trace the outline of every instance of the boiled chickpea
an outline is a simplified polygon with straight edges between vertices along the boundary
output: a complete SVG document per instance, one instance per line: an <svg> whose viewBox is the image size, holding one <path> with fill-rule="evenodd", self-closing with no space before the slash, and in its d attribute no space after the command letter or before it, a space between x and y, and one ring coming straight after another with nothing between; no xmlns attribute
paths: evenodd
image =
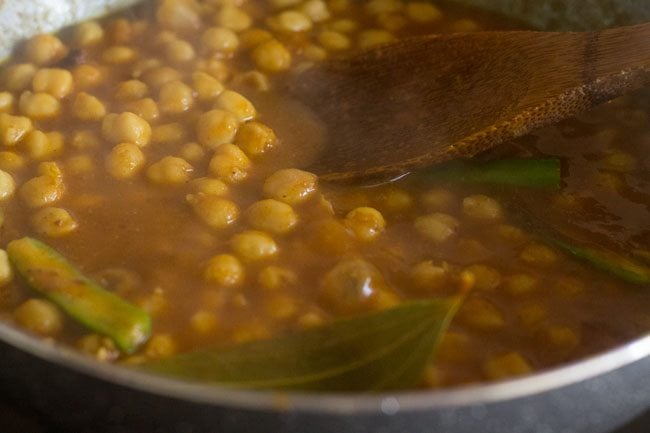
<svg viewBox="0 0 650 433"><path fill-rule="evenodd" d="M450 215L441 213L435 213L428 215L416 218L414 225L417 231L427 238L438 244L444 243L451 238L456 235L460 223L456 218Z"/></svg>
<svg viewBox="0 0 650 433"><path fill-rule="evenodd" d="M301 5L300 10L314 22L319 23L328 20L331 16L329 9L325 1L321 0L307 0Z"/></svg>
<svg viewBox="0 0 650 433"><path fill-rule="evenodd" d="M93 121L102 119L106 114L106 109L103 103L96 97L85 92L80 92L75 98L73 105L73 112L74 116L81 120Z"/></svg>
<svg viewBox="0 0 650 433"><path fill-rule="evenodd" d="M104 31L101 25L94 21L87 21L78 25L74 28L73 39L76 46L85 48L99 44L104 39Z"/></svg>
<svg viewBox="0 0 650 433"><path fill-rule="evenodd" d="M222 27L211 27L204 32L201 38L201 45L206 52L212 53L231 54L235 52L239 46L239 40L236 34L230 29Z"/></svg>
<svg viewBox="0 0 650 433"><path fill-rule="evenodd" d="M525 295L535 290L538 282L536 278L528 274L520 273L522 274L516 274L509 277L508 278L505 283L505 288L510 294L517 295Z"/></svg>
<svg viewBox="0 0 650 433"><path fill-rule="evenodd" d="M182 113L190 109L193 103L193 92L191 88L181 81L170 81L162 86L159 93L158 102L158 106L162 112L174 114Z"/></svg>
<svg viewBox="0 0 650 433"><path fill-rule="evenodd" d="M457 201L455 194L448 189L440 187L435 187L422 194L420 201L424 207L431 211L443 211L452 209L456 205Z"/></svg>
<svg viewBox="0 0 650 433"><path fill-rule="evenodd" d="M145 345L144 350L145 356L150 359L157 359L169 357L177 352L177 343L173 336L169 334L154 334Z"/></svg>
<svg viewBox="0 0 650 433"><path fill-rule="evenodd" d="M148 144L151 138L152 131L148 122L134 113L128 112L124 112L120 114L109 114L105 116L102 125L102 133L106 139L113 143L130 142L140 146L144 146Z"/></svg>
<svg viewBox="0 0 650 433"><path fill-rule="evenodd" d="M358 37L358 46L362 49L366 49L374 46L388 43L392 42L396 39L393 34L387 31L383 30L367 30L360 33Z"/></svg>
<svg viewBox="0 0 650 433"><path fill-rule="evenodd" d="M271 85L268 76L259 71L253 70L241 73L237 75L233 78L233 83L239 86L246 86L254 89L261 92L265 92L271 89Z"/></svg>
<svg viewBox="0 0 650 433"><path fill-rule="evenodd" d="M7 91L3 91L1 92L0 93L0 112L3 112L8 113L12 111L14 106L15 98L12 93L11 93Z"/></svg>
<svg viewBox="0 0 650 433"><path fill-rule="evenodd" d="M34 159L49 159L60 155L64 149L64 138L62 134L58 132L45 133L38 130L33 130L27 134L23 141L23 145L30 157Z"/></svg>
<svg viewBox="0 0 650 433"><path fill-rule="evenodd" d="M102 362L110 362L115 360L121 355L120 350L116 347L114 342L110 338L101 336L97 334L89 334L84 336L77 341L76 346L82 353L89 355Z"/></svg>
<svg viewBox="0 0 650 433"><path fill-rule="evenodd" d="M224 87L222 83L210 75L204 72L196 72L192 74L193 89L196 93L199 100L206 101L213 100L224 91Z"/></svg>
<svg viewBox="0 0 650 433"><path fill-rule="evenodd" d="M272 199L267 199L256 202L247 209L246 214L247 220L252 227L259 230L264 230L276 234L283 234L292 230L296 225L298 221L298 217L292 208L288 204Z"/></svg>
<svg viewBox="0 0 650 433"><path fill-rule="evenodd" d="M53 304L47 300L32 298L17 307L13 314L14 320L24 328L32 332L45 336L50 336L58 334L63 327L63 316L59 309Z"/></svg>
<svg viewBox="0 0 650 433"><path fill-rule="evenodd" d="M194 59L196 55L193 46L189 42L182 40L175 40L171 41L165 45L165 55L171 62L176 63L185 63L190 61Z"/></svg>
<svg viewBox="0 0 650 433"><path fill-rule="evenodd" d="M16 171L24 167L26 163L26 158L14 152L8 151L0 151L0 170L11 171Z"/></svg>
<svg viewBox="0 0 650 433"><path fill-rule="evenodd" d="M478 290L484 290L486 291L493 290L501 284L502 278L501 273L496 269L490 266L479 264L474 264L464 269L473 275L475 283L474 287Z"/></svg>
<svg viewBox="0 0 650 433"><path fill-rule="evenodd" d="M95 161L91 156L87 155L75 155L68 158L65 163L66 172L74 176L86 175L91 174L95 172Z"/></svg>
<svg viewBox="0 0 650 433"><path fill-rule="evenodd" d="M224 110L219 110L215 109L207 112L201 115L198 120L196 130L199 143L209 149L213 150L223 144L232 142L236 134L239 123L236 116L229 112Z"/></svg>
<svg viewBox="0 0 650 433"><path fill-rule="evenodd" d="M45 207L36 212L31 219L32 224L37 233L51 237L60 237L65 236L75 231L78 226L78 224L70 214L65 209L54 207Z"/></svg>
<svg viewBox="0 0 650 433"><path fill-rule="evenodd" d="M149 98L139 99L140 100L131 101L124 105L124 109L135 114L143 119L148 122L151 122L159 118L160 115L158 107L156 103L153 99Z"/></svg>
<svg viewBox="0 0 650 433"><path fill-rule="evenodd" d="M210 311L200 310L193 314L190 318L190 325L196 333L206 335L212 333L218 326L219 322L216 315Z"/></svg>
<svg viewBox="0 0 650 433"><path fill-rule="evenodd" d="M233 114L242 122L252 119L256 116L256 111L254 106L249 100L239 93L229 90L225 90L217 97L215 107L221 109L225 110Z"/></svg>
<svg viewBox="0 0 650 433"><path fill-rule="evenodd" d="M176 143L181 142L186 140L187 133L185 128L183 124L176 122L155 126L152 130L152 134L151 143Z"/></svg>
<svg viewBox="0 0 650 433"><path fill-rule="evenodd" d="M131 80L123 81L118 84L115 90L114 96L117 100L122 101L130 101L140 99L146 96L148 92L148 88L147 84L141 81L136 79Z"/></svg>
<svg viewBox="0 0 650 433"><path fill-rule="evenodd" d="M429 292L434 292L438 290L447 288L449 286L450 276L450 268L448 264L443 262L442 264L438 265L435 264L430 260L419 263L412 267L409 273L411 280L417 289Z"/></svg>
<svg viewBox="0 0 650 433"><path fill-rule="evenodd" d="M71 92L73 87L73 76L68 70L56 68L44 68L37 71L34 76L32 81L32 85L34 92L42 92L47 93L59 99L63 98Z"/></svg>
<svg viewBox="0 0 650 433"><path fill-rule="evenodd" d="M278 266L270 265L261 270L258 276L258 283L264 288L270 291L285 289L294 285L297 281L297 275L291 270Z"/></svg>
<svg viewBox="0 0 650 433"><path fill-rule="evenodd" d="M89 89L98 86L104 79L104 73L99 68L89 64L80 64L72 70L73 80L77 89Z"/></svg>
<svg viewBox="0 0 650 433"><path fill-rule="evenodd" d="M27 41L25 48L26 57L32 62L38 65L44 65L53 63L66 55L67 49L60 39L55 36L48 34L40 34Z"/></svg>
<svg viewBox="0 0 650 433"><path fill-rule="evenodd" d="M178 71L172 68L164 66L160 66L149 69L145 72L141 78L148 86L154 89L159 89L165 84L169 82L174 81L181 80L182 76Z"/></svg>
<svg viewBox="0 0 650 433"><path fill-rule="evenodd" d="M27 133L33 129L32 121L28 117L20 116L15 116L5 113L0 113L0 140L4 146L13 146L20 142Z"/></svg>
<svg viewBox="0 0 650 433"><path fill-rule="evenodd" d="M505 318L499 309L489 301L479 298L473 297L465 301L459 312L460 319L466 324L474 328L488 331L493 330L497 330L504 327L506 323Z"/></svg>
<svg viewBox="0 0 650 433"><path fill-rule="evenodd" d="M229 144L223 144L218 148L210 161L209 168L211 173L217 177L228 183L237 183L243 181L247 176L251 165L250 161L243 151L235 145Z"/></svg>
<svg viewBox="0 0 650 433"><path fill-rule="evenodd" d="M13 196L16 187L15 182L11 174L7 173L6 171L0 170L0 202L6 201Z"/></svg>
<svg viewBox="0 0 650 433"><path fill-rule="evenodd" d="M286 10L277 15L270 18L268 20L269 25L275 30L281 32L304 32L310 30L313 24L311 20L308 16L301 12L293 10Z"/></svg>
<svg viewBox="0 0 650 433"><path fill-rule="evenodd" d="M89 130L81 130L74 133L72 137L71 144L74 148L80 150L97 149L100 145L100 139L97 134L93 131Z"/></svg>
<svg viewBox="0 0 650 433"><path fill-rule="evenodd" d="M203 277L206 282L215 284L224 287L233 287L239 285L244 281L245 273L244 266L238 258L229 254L220 254L209 259L205 266L204 270Z"/></svg>
<svg viewBox="0 0 650 433"><path fill-rule="evenodd" d="M475 195L464 198L462 205L464 215L471 219L482 222L494 222L499 220L502 218L503 212L502 208L498 201L484 195Z"/></svg>
<svg viewBox="0 0 650 433"><path fill-rule="evenodd" d="M58 201L62 196L64 192L64 184L60 178L49 175L43 175L33 178L24 183L20 189L19 193L21 198L26 205L34 208L44 206Z"/></svg>
<svg viewBox="0 0 650 433"><path fill-rule="evenodd" d="M106 63L113 65L118 65L130 63L136 60L138 55L136 51L132 48L127 46L121 45L117 45L105 49L102 55L102 60Z"/></svg>
<svg viewBox="0 0 650 433"><path fill-rule="evenodd" d="M112 177L122 180L131 178L137 174L142 168L145 161L145 157L139 146L132 143L120 143L114 147L107 157L105 165L107 170Z"/></svg>
<svg viewBox="0 0 650 433"><path fill-rule="evenodd" d="M228 192L229 188L223 181L216 179L204 177L195 179L190 182L190 186L194 192L214 195L219 196L225 196Z"/></svg>
<svg viewBox="0 0 650 433"><path fill-rule="evenodd" d="M13 278L13 272L12 267L7 254L5 250L0 249L0 287L7 285Z"/></svg>
<svg viewBox="0 0 650 433"><path fill-rule="evenodd" d="M274 146L277 142L277 136L271 128L259 122L252 121L254 122L247 122L240 127L235 138L235 144L239 146L243 151L251 157L261 155Z"/></svg>
<svg viewBox="0 0 650 433"><path fill-rule="evenodd" d="M147 169L147 176L149 180L157 184L174 185L188 182L194 169L188 162L181 158L172 156L167 156L152 165Z"/></svg>
<svg viewBox="0 0 650 433"><path fill-rule="evenodd" d="M375 15L398 12L401 11L404 6L400 0L369 0L365 5L365 9L368 14Z"/></svg>
<svg viewBox="0 0 650 433"><path fill-rule="evenodd" d="M191 1L163 0L160 4L156 11L156 17L157 21L162 27L181 32L193 32L201 27L201 7L198 3Z"/></svg>
<svg viewBox="0 0 650 433"><path fill-rule="evenodd" d="M301 203L309 199L317 190L317 176L311 173L297 169L282 169L274 173L265 180L263 189L264 193L267 197L273 198L291 205Z"/></svg>
<svg viewBox="0 0 650 433"><path fill-rule="evenodd" d="M30 86L37 69L32 63L23 63L8 67L3 75L4 86L10 91L19 92Z"/></svg>
<svg viewBox="0 0 650 433"><path fill-rule="evenodd" d="M239 215L239 210L236 204L231 201L212 194L207 194L200 192L196 194L191 194L187 196L187 200L194 210L195 214L208 226L219 229L227 227L236 221Z"/></svg>
<svg viewBox="0 0 650 433"><path fill-rule="evenodd" d="M61 108L60 102L53 96L47 93L33 93L29 91L24 91L19 98L19 108L22 114L24 114L35 120L51 119L56 117L60 114Z"/></svg>
<svg viewBox="0 0 650 433"><path fill-rule="evenodd" d="M341 33L329 30L327 30L320 33L318 37L318 40L323 47L327 50L332 51L340 51L345 50L350 48L351 42L348 37Z"/></svg>
<svg viewBox="0 0 650 433"><path fill-rule="evenodd" d="M486 361L483 367L484 374L487 378L492 380L503 379L509 377L524 375L532 371L532 367L519 352L511 352L504 355L493 357Z"/></svg>
<svg viewBox="0 0 650 433"><path fill-rule="evenodd" d="M239 35L242 46L247 49L253 48L258 45L269 40L273 39L273 35L266 30L261 29L257 28L252 28L245 31Z"/></svg>
<svg viewBox="0 0 650 433"><path fill-rule="evenodd" d="M180 156L187 160L191 162L196 162L200 161L205 157L206 153L205 149L199 144L194 142L190 142L183 145L179 152Z"/></svg>
<svg viewBox="0 0 650 433"><path fill-rule="evenodd" d="M272 237L262 231L249 230L235 235L231 240L231 246L238 256L247 261L257 261L271 258L278 254L278 247Z"/></svg>
<svg viewBox="0 0 650 433"><path fill-rule="evenodd" d="M279 72L287 70L291 65L291 54L283 44L275 39L271 39L258 45L251 53L252 58L257 67L268 72Z"/></svg>
<svg viewBox="0 0 650 433"><path fill-rule="evenodd" d="M549 266L555 263L558 257L554 250L540 243L531 243L526 246L519 256L522 261L540 266Z"/></svg>
<svg viewBox="0 0 650 433"><path fill-rule="evenodd" d="M239 8L233 5L224 5L216 16L216 24L223 27L227 28L236 32L240 32L250 27L252 23L252 18L245 12Z"/></svg>
<svg viewBox="0 0 650 433"><path fill-rule="evenodd" d="M386 223L381 213L375 209L370 207L359 207L349 212L345 218L345 225L353 231L358 239L365 242L373 240L385 230Z"/></svg>

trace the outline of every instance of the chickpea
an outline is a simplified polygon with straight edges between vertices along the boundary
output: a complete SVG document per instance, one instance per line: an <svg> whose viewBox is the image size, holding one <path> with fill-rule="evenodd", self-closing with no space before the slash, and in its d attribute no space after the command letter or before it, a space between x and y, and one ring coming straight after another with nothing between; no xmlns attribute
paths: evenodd
<svg viewBox="0 0 650 433"><path fill-rule="evenodd" d="M270 90L271 86L268 76L259 71L254 70L250 71L243 72L235 76L232 83L238 86L245 86L250 87L258 91L263 92Z"/></svg>
<svg viewBox="0 0 650 433"><path fill-rule="evenodd" d="M270 2L275 9L284 9L284 8L293 6L297 5L302 1L300 0L271 0Z"/></svg>
<svg viewBox="0 0 650 433"><path fill-rule="evenodd" d="M398 32L408 24L408 20L400 14L394 14L389 13L385 14L377 15L377 22L379 26L389 31L394 32Z"/></svg>
<svg viewBox="0 0 650 433"><path fill-rule="evenodd" d="M250 49L262 43L273 39L273 35L266 30L261 29L257 28L252 28L243 32L239 36L242 47L246 49Z"/></svg>
<svg viewBox="0 0 650 433"><path fill-rule="evenodd" d="M148 122L134 113L128 112L124 112L120 114L109 114L105 116L102 125L102 133L107 140L113 143L130 142L141 146L145 146L150 142L152 131Z"/></svg>
<svg viewBox="0 0 650 433"><path fill-rule="evenodd" d="M348 37L341 33L329 30L325 30L318 35L318 40L322 46L326 49L330 51L341 51L349 49L351 46L351 42Z"/></svg>
<svg viewBox="0 0 650 433"><path fill-rule="evenodd" d="M278 247L272 237L261 231L250 230L239 233L231 239L231 245L236 254L243 259L247 261L257 261L271 258L278 254Z"/></svg>
<svg viewBox="0 0 650 433"><path fill-rule="evenodd" d="M441 213L434 213L428 215L416 218L414 225L417 231L427 238L440 245L456 235L460 223L457 219L450 215Z"/></svg>
<svg viewBox="0 0 650 433"><path fill-rule="evenodd" d="M32 62L38 65L42 65L51 64L64 57L67 53L67 49L60 39L55 36L48 34L40 34L27 41L25 48L26 57Z"/></svg>
<svg viewBox="0 0 650 433"><path fill-rule="evenodd" d="M179 153L181 157L191 162L196 162L201 161L205 157L206 151L202 146L197 143L193 142L189 142L182 146Z"/></svg>
<svg viewBox="0 0 650 433"><path fill-rule="evenodd" d="M37 233L51 237L60 237L65 236L73 232L78 227L78 223L74 219L65 209L54 207L44 207L36 212L32 217L31 221Z"/></svg>
<svg viewBox="0 0 650 433"><path fill-rule="evenodd" d="M375 209L370 207L361 207L354 209L347 214L345 220L345 225L353 231L358 239L365 242L373 240L385 230L386 223L381 213Z"/></svg>
<svg viewBox="0 0 650 433"><path fill-rule="evenodd" d="M181 80L182 76L178 71L172 68L164 66L160 66L149 69L143 74L142 79L148 86L154 89L159 89L165 84L169 82L174 81Z"/></svg>
<svg viewBox="0 0 650 433"><path fill-rule="evenodd" d="M358 37L358 46L362 49L366 49L371 47L388 43L393 42L395 39L394 35L387 31L383 30L376 30L367 30L360 33Z"/></svg>
<svg viewBox="0 0 650 433"><path fill-rule="evenodd" d="M61 99L68 95L72 91L73 85L73 76L68 70L56 68L44 68L37 71L34 76L32 82L32 87L35 92L41 92L48 93L56 98Z"/></svg>
<svg viewBox="0 0 650 433"><path fill-rule="evenodd" d="M165 55L171 62L176 63L185 63L190 61L194 59L196 55L193 46L189 42L182 40L173 40L165 45Z"/></svg>
<svg viewBox="0 0 650 433"><path fill-rule="evenodd" d="M351 19L343 18L332 22L328 24L327 29L335 31L341 33L351 33L356 31L359 26L357 22Z"/></svg>
<svg viewBox="0 0 650 433"><path fill-rule="evenodd" d="M493 290L501 284L502 278L501 273L494 268L486 265L476 264L468 267L464 270L474 275L475 286L474 284L475 289L486 291Z"/></svg>
<svg viewBox="0 0 650 433"><path fill-rule="evenodd" d="M230 29L222 27L211 27L204 32L201 38L201 45L206 52L211 53L220 53L225 55L234 53L239 46L239 40L236 34Z"/></svg>
<svg viewBox="0 0 650 433"><path fill-rule="evenodd" d="M248 171L251 165L250 161L243 151L235 145L229 144L224 144L219 147L210 161L209 168L211 173L217 177L228 183L237 183L243 181L248 175Z"/></svg>
<svg viewBox="0 0 650 433"><path fill-rule="evenodd" d="M70 174L74 176L84 175L91 174L95 172L95 164L94 159L87 155L75 155L68 158L65 163L66 171Z"/></svg>
<svg viewBox="0 0 650 433"><path fill-rule="evenodd" d="M13 109L15 99L12 93L6 91L2 91L1 93L0 91L0 112L10 113Z"/></svg>
<svg viewBox="0 0 650 433"><path fill-rule="evenodd" d="M130 63L135 61L138 55L136 51L132 48L127 46L121 45L116 45L105 49L102 55L102 60L106 63L113 65L120 65Z"/></svg>
<svg viewBox="0 0 650 433"><path fill-rule="evenodd" d="M150 359L159 359L169 357L177 352L177 344L175 339L170 334L154 334L149 340L145 346L144 351L145 356Z"/></svg>
<svg viewBox="0 0 650 433"><path fill-rule="evenodd" d="M80 150L97 149L100 145L100 139L97 134L93 131L89 130L81 130L74 133L72 138L71 145L76 149Z"/></svg>
<svg viewBox="0 0 650 433"><path fill-rule="evenodd" d="M193 103L193 92L191 88L181 81L170 81L161 87L159 94L158 106L162 112L174 114L182 113L190 109Z"/></svg>
<svg viewBox="0 0 650 433"><path fill-rule="evenodd" d="M327 256L341 256L350 250L354 244L354 240L349 230L337 220L333 218L329 218L322 220L313 222L309 224L308 229L307 245L314 251Z"/></svg>
<svg viewBox="0 0 650 433"><path fill-rule="evenodd" d="M226 81L230 76L230 71L228 65L222 61L214 58L198 61L195 68L199 71L207 73L218 80L222 82Z"/></svg>
<svg viewBox="0 0 650 433"><path fill-rule="evenodd" d="M533 242L526 246L519 256L522 261L540 266L549 266L555 263L558 257L554 250L540 243Z"/></svg>
<svg viewBox="0 0 650 433"><path fill-rule="evenodd" d="M411 196L408 192L401 188L390 186L379 193L376 199L377 205L383 208L386 212L398 213L407 211L413 204L413 200Z"/></svg>
<svg viewBox="0 0 650 433"><path fill-rule="evenodd" d="M493 357L491 358L484 364L483 369L485 376L489 379L494 380L503 379L509 377L524 375L531 372L532 368L530 365L520 353L516 352L511 352L504 355Z"/></svg>
<svg viewBox="0 0 650 433"><path fill-rule="evenodd" d="M15 182L11 174L7 173L6 171L0 170L0 202L4 202L13 196L16 188Z"/></svg>
<svg viewBox="0 0 650 433"><path fill-rule="evenodd" d="M365 9L368 14L375 15L398 12L402 10L403 6L404 6L400 0L371 0L365 3Z"/></svg>
<svg viewBox="0 0 650 433"><path fill-rule="evenodd" d="M209 101L214 99L223 92L224 88L223 84L215 78L204 72L196 72L192 74L193 88L197 95L197 98L202 101Z"/></svg>
<svg viewBox="0 0 650 433"><path fill-rule="evenodd" d="M470 19L461 19L454 22L452 28L453 32L460 33L475 32L480 30L480 26L474 20Z"/></svg>
<svg viewBox="0 0 650 433"><path fill-rule="evenodd" d="M282 169L274 173L265 180L263 190L265 195L270 198L273 198L291 205L302 203L312 197L318 188L316 175L308 172L297 169Z"/></svg>
<svg viewBox="0 0 650 433"><path fill-rule="evenodd" d="M145 157L139 146L132 143L120 143L114 147L107 157L105 166L109 174L116 179L122 180L134 177L142 168L145 161Z"/></svg>
<svg viewBox="0 0 650 433"><path fill-rule="evenodd" d="M235 138L235 144L239 146L242 150L250 156L257 156L263 154L277 143L277 137L271 128L261 123L253 121L254 122L247 122L240 127Z"/></svg>
<svg viewBox="0 0 650 433"><path fill-rule="evenodd" d="M102 119L106 114L106 109L103 103L96 97L85 92L80 92L75 98L73 105L73 113L78 119L88 121L94 121Z"/></svg>
<svg viewBox="0 0 650 433"><path fill-rule="evenodd" d="M94 21L88 21L79 24L74 28L73 39L76 46L86 48L96 45L102 42L104 38L104 31L101 25Z"/></svg>
<svg viewBox="0 0 650 433"><path fill-rule="evenodd" d="M19 110L24 114L35 120L51 119L56 117L60 114L61 108L60 102L53 96L47 93L33 93L29 91L24 91L19 98Z"/></svg>
<svg viewBox="0 0 650 433"><path fill-rule="evenodd" d="M192 328L196 333L205 335L213 332L218 326L218 320L215 314L204 310L200 310L193 314L190 319L190 324Z"/></svg>
<svg viewBox="0 0 650 433"><path fill-rule="evenodd" d="M38 130L33 130L27 134L24 140L24 146L28 154L34 159L46 159L58 156L64 151L64 139L62 134L58 132L45 133Z"/></svg>
<svg viewBox="0 0 650 433"><path fill-rule="evenodd" d="M286 268L270 265L261 270L258 276L258 281L261 286L269 291L273 291L290 287L296 284L297 280L296 273Z"/></svg>
<svg viewBox="0 0 650 433"><path fill-rule="evenodd" d="M422 194L420 201L424 207L431 211L442 211L451 209L457 204L457 199L454 193L445 188L439 187L435 187Z"/></svg>
<svg viewBox="0 0 650 433"><path fill-rule="evenodd" d="M221 145L232 142L236 134L239 123L236 116L227 111L214 109L201 115L197 123L197 134L199 143L209 149L215 150Z"/></svg>
<svg viewBox="0 0 650 433"><path fill-rule="evenodd" d="M219 229L227 227L235 222L238 218L239 214L239 210L236 204L229 200L210 194L200 192L196 194L191 194L187 196L187 200L200 220L210 227Z"/></svg>
<svg viewBox="0 0 650 433"><path fill-rule="evenodd" d="M0 141L6 146L14 146L21 141L26 134L33 129L32 121L28 117L20 116L15 116L5 113L0 113Z"/></svg>
<svg viewBox="0 0 650 433"><path fill-rule="evenodd" d="M318 62L323 60L327 58L327 51L321 47L317 45L313 44L309 44L303 48L303 55L306 59L311 61Z"/></svg>
<svg viewBox="0 0 650 433"><path fill-rule="evenodd" d="M322 0L306 0L301 6L300 10L314 22L319 23L328 20L331 16L330 12L326 3Z"/></svg>
<svg viewBox="0 0 650 433"><path fill-rule="evenodd" d="M201 27L201 6L196 2L188 0L163 0L157 9L156 14L156 18L161 27L180 32L191 32L195 31Z"/></svg>
<svg viewBox="0 0 650 433"><path fill-rule="evenodd" d="M502 208L498 201L484 195L474 195L464 198L462 206L464 215L469 218L481 222L495 222L501 219L503 214Z"/></svg>
<svg viewBox="0 0 650 433"><path fill-rule="evenodd" d="M298 221L298 217L292 208L288 204L272 199L265 199L257 202L250 206L246 212L247 221L253 228L270 232L274 234L283 234L292 230L296 225Z"/></svg>
<svg viewBox="0 0 650 433"><path fill-rule="evenodd" d="M75 85L78 89L90 89L99 85L103 81L104 77L104 73L99 68L89 64L81 64L76 67L72 70L73 78Z"/></svg>
<svg viewBox="0 0 650 433"><path fill-rule="evenodd" d="M432 292L446 288L449 286L450 278L450 269L448 264L443 262L441 265L436 265L430 260L419 263L412 267L409 273L410 277L416 288L423 291Z"/></svg>
<svg viewBox="0 0 650 433"><path fill-rule="evenodd" d="M232 113L242 122L252 119L256 116L256 111L253 105L249 100L239 93L229 90L225 90L217 97L215 107Z"/></svg>
<svg viewBox="0 0 650 433"><path fill-rule="evenodd" d="M147 171L147 176L149 180L157 184L174 185L188 182L191 174L195 170L188 162L181 158L172 156L166 156L149 167Z"/></svg>
<svg viewBox="0 0 650 433"><path fill-rule="evenodd" d="M267 72L281 72L290 68L292 59L291 54L287 48L280 42L275 39L272 39L261 43L252 51L251 55L254 62L257 67Z"/></svg>
<svg viewBox="0 0 650 433"><path fill-rule="evenodd" d="M131 101L140 99L145 97L148 92L148 88L147 84L141 81L136 79L131 80L123 81L118 84L116 88L114 96L117 100L122 101Z"/></svg>
<svg viewBox="0 0 650 433"><path fill-rule="evenodd" d="M13 272L12 267L7 254L5 250L0 249L0 287L6 286L13 278Z"/></svg>
<svg viewBox="0 0 650 433"><path fill-rule="evenodd" d="M505 288L510 294L517 295L524 295L529 293L535 290L537 285L537 279L530 275L521 273L523 274L516 274L511 276L507 279L505 284Z"/></svg>
<svg viewBox="0 0 650 433"><path fill-rule="evenodd" d="M153 99L149 98L145 98L134 101L129 102L124 105L125 110L133 113L140 117L146 121L151 122L159 118L159 111L158 107L156 103Z"/></svg>
<svg viewBox="0 0 650 433"><path fill-rule="evenodd" d="M537 304L529 304L523 306L518 310L517 314L520 322L525 326L529 328L533 328L537 326L546 319L548 315L548 311L543 305Z"/></svg>
<svg viewBox="0 0 650 433"><path fill-rule="evenodd" d="M487 331L492 331L500 329L504 327L506 323L503 315L499 309L487 300L475 297L471 297L464 303L459 312L460 319L466 324L474 328Z"/></svg>
<svg viewBox="0 0 650 433"><path fill-rule="evenodd" d="M83 353L93 357L98 360L104 362L108 362L116 360L120 355L120 350L116 347L114 342L110 338L101 336L97 334L88 334L79 339L76 344L76 347Z"/></svg>
<svg viewBox="0 0 650 433"><path fill-rule="evenodd" d="M17 307L13 314L14 320L24 328L32 332L45 336L50 336L58 334L63 327L63 316L59 309L53 304L47 300L32 298Z"/></svg>
<svg viewBox="0 0 650 433"><path fill-rule="evenodd" d="M301 12L293 10L286 10L273 17L268 19L269 24L275 31L292 33L293 32L304 32L310 30L313 25L311 20L308 16Z"/></svg>
<svg viewBox="0 0 650 433"><path fill-rule="evenodd" d="M217 196L225 196L228 192L229 188L223 181L216 179L204 177L202 178L198 178L191 181L190 185L193 191L199 193L209 194Z"/></svg>
<svg viewBox="0 0 650 433"><path fill-rule="evenodd" d="M25 157L14 152L8 151L0 151L0 170L11 171L16 171L24 167L26 163Z"/></svg>
<svg viewBox="0 0 650 433"><path fill-rule="evenodd" d="M37 69L33 64L27 63L12 65L6 69L3 77L4 85L8 91L19 92L28 88L31 84Z"/></svg>
<svg viewBox="0 0 650 433"><path fill-rule="evenodd" d="M42 175L33 178L24 183L20 189L20 197L26 205L33 208L40 207L56 202L61 198L64 192L64 184L60 178L49 175Z"/></svg>
<svg viewBox="0 0 650 433"><path fill-rule="evenodd" d="M230 254L221 254L215 256L208 260L204 269L203 277L206 282L215 284L224 287L232 287L240 285L244 281L245 273L244 266L238 258Z"/></svg>
<svg viewBox="0 0 650 433"><path fill-rule="evenodd" d="M227 28L236 32L240 32L250 27L252 23L252 19L248 14L237 7L232 5L224 5L216 16L216 22L219 26Z"/></svg>

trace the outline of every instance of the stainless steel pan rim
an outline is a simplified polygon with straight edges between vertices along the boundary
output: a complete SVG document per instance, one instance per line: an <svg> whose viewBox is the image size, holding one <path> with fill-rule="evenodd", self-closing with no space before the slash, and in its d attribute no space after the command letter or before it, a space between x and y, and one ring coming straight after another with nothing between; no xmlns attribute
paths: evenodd
<svg viewBox="0 0 650 433"><path fill-rule="evenodd" d="M371 394L343 393L267 392L234 389L147 374L130 368L99 362L63 346L40 340L8 325L0 325L0 339L16 348L45 360L111 383L148 393L197 403L242 409L273 411L299 411L335 414L383 413L393 415L401 411L409 412L429 409L462 407L506 401L533 395L560 388L610 372L650 356L650 335L638 339L624 345L592 357L567 365L521 378L493 384L475 385L447 390L417 391Z"/></svg>

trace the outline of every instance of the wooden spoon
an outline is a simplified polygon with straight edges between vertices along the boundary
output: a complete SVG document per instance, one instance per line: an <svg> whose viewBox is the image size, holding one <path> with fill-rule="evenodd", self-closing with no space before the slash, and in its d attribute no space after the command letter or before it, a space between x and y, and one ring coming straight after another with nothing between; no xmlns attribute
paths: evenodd
<svg viewBox="0 0 650 433"><path fill-rule="evenodd" d="M536 128L556 122L650 83L650 23L595 32L561 33L525 31L487 32L419 37L373 48L347 59L328 61L301 74L290 87L292 94L315 111L328 128L327 147L308 169L321 175L324 180L341 181L393 176L429 165L460 157L471 157L504 141L523 135Z"/></svg>

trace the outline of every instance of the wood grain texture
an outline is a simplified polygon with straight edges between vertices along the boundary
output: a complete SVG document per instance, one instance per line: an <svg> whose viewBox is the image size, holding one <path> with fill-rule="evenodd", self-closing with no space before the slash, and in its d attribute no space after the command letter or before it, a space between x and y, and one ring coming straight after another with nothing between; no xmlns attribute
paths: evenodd
<svg viewBox="0 0 650 433"><path fill-rule="evenodd" d="M328 148L309 169L319 174L326 180L357 180L370 177L390 176L458 157L470 157L503 141L520 136L536 128L553 123L647 84L650 77L650 24L589 33L511 32L488 32L424 37L401 41L366 51L347 60L331 61L304 73L291 91L314 110L329 128Z"/></svg>

